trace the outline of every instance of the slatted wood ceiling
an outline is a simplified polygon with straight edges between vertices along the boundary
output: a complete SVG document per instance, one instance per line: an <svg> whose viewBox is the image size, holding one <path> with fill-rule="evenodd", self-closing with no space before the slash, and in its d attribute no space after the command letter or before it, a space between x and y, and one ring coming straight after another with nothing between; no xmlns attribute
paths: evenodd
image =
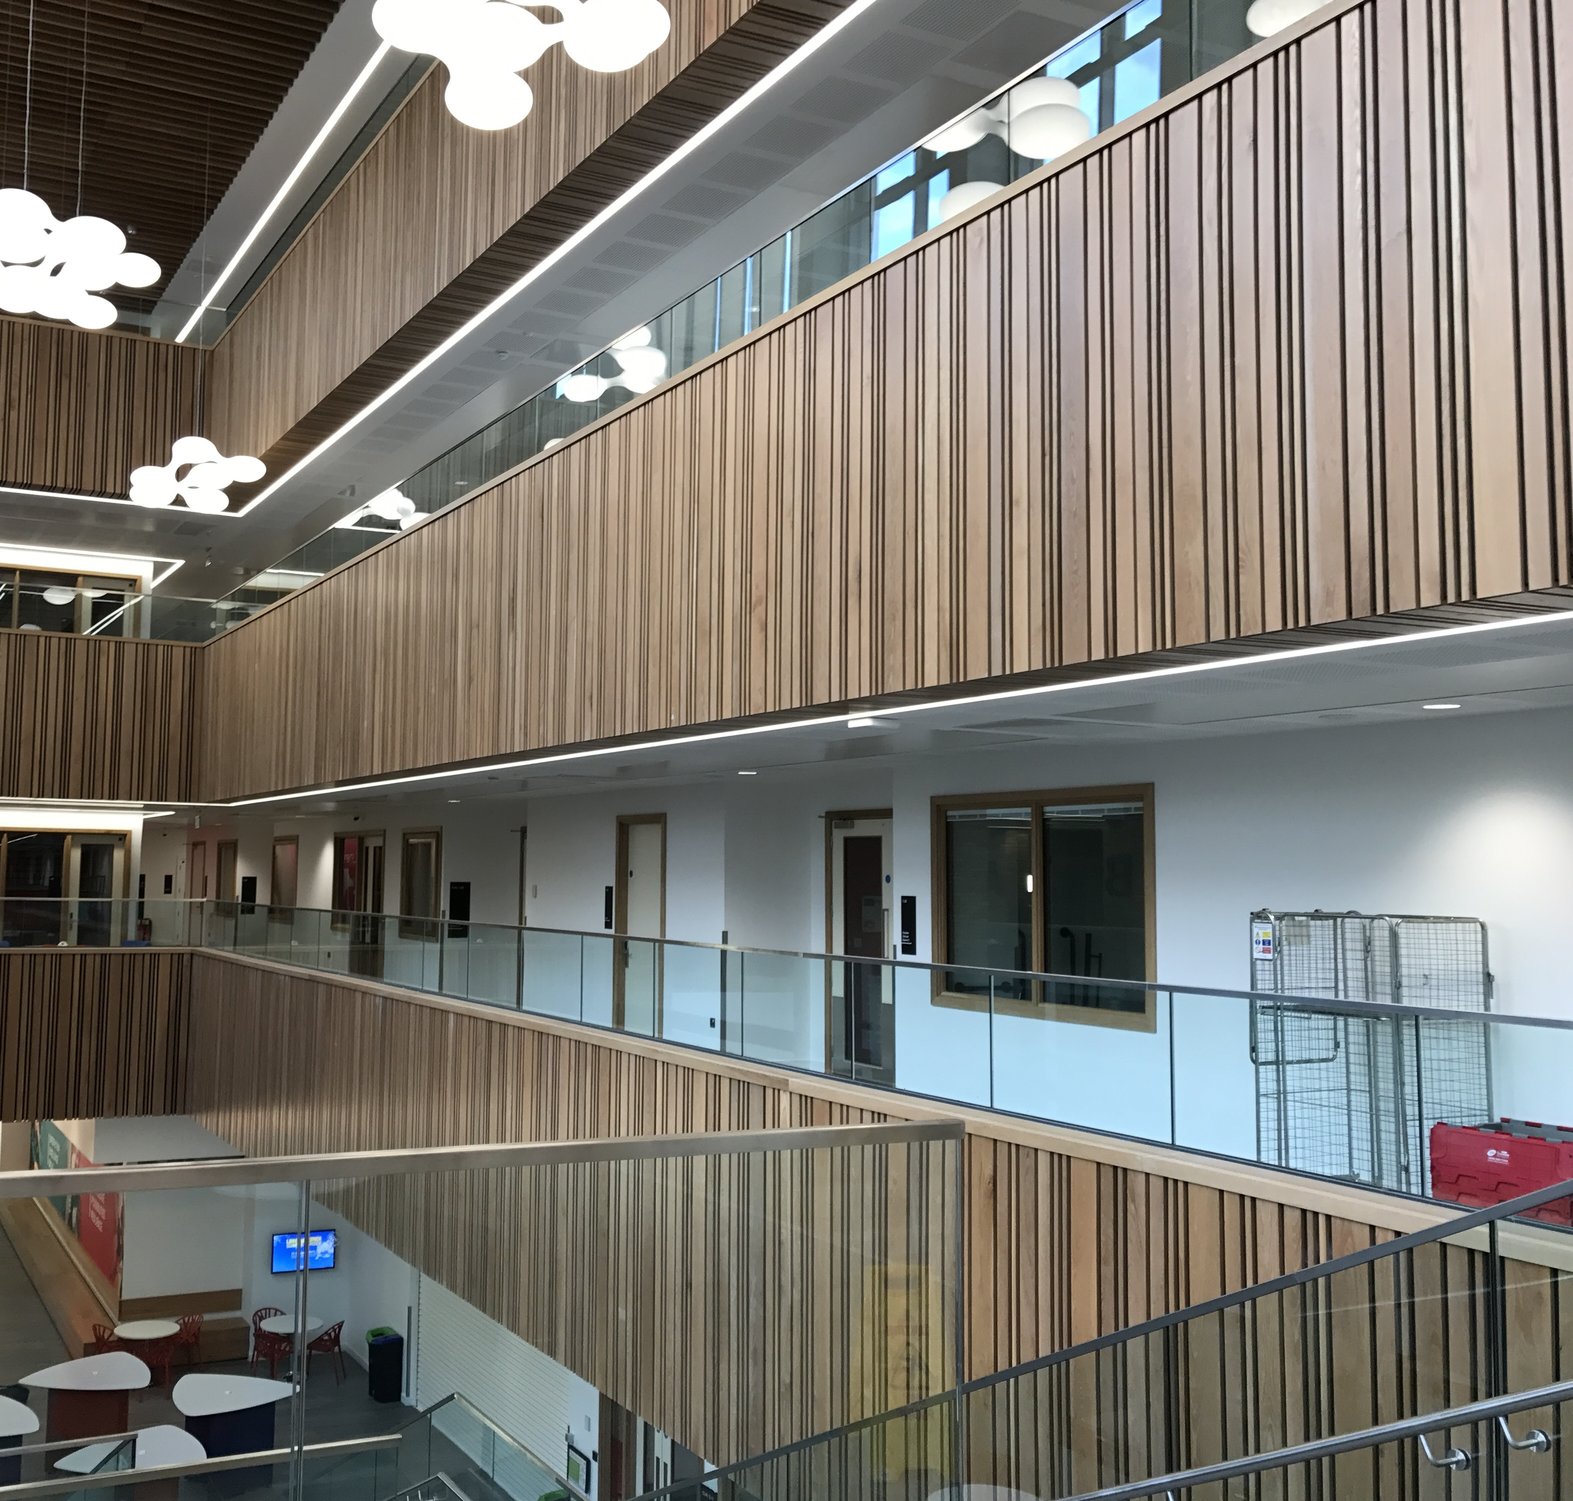
<svg viewBox="0 0 1573 1501"><path fill-rule="evenodd" d="M0 1119L7 1121L171 1114L184 1109L184 1073L190 956L180 951L49 950L0 950Z"/></svg>
<svg viewBox="0 0 1573 1501"><path fill-rule="evenodd" d="M0 0L0 183L41 193L61 219L77 212L103 217L133 231L131 248L153 256L167 277L179 266L339 7L339 0L4 0ZM35 23L31 51L28 38L30 12Z"/></svg>
<svg viewBox="0 0 1573 1501"><path fill-rule="evenodd" d="M206 651L214 699L237 707L204 727L205 792L214 798L354 778L1566 584L1571 574L1564 205L1573 201L1572 90L1550 87L1573 58L1573 28L1554 25L1548 1L1366 0L1281 49L1254 55L960 225L944 228L425 525L233 630Z"/></svg>
<svg viewBox="0 0 1573 1501"><path fill-rule="evenodd" d="M119 333L98 333L37 321L0 316L0 484L124 497L133 467L166 461L175 438L197 431L197 350Z"/></svg>
<svg viewBox="0 0 1573 1501"><path fill-rule="evenodd" d="M0 796L16 798L151 800L192 798L193 745L197 715L200 649L187 645L36 632L0 631Z"/></svg>
<svg viewBox="0 0 1573 1501"><path fill-rule="evenodd" d="M554 47L528 71L536 102L530 119L517 130L482 133L457 124L442 102L447 73L439 67L421 84L221 339L213 357L209 432L226 452L257 453L277 473L340 424L831 19L847 0L712 0L669 4L673 28L665 45L625 74L591 74ZM411 225L426 227L412 251Z"/></svg>

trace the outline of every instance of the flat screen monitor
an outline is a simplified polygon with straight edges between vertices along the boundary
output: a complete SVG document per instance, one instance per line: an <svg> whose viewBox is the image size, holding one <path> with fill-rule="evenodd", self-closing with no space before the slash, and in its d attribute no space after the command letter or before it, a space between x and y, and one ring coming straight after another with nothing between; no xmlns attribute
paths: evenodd
<svg viewBox="0 0 1573 1501"><path fill-rule="evenodd" d="M298 1272L303 1264L302 1241L305 1240L304 1263L306 1269L313 1272L333 1269L336 1264L337 1239L336 1230L313 1230L304 1237L295 1232L275 1233L272 1238L272 1272L277 1274Z"/></svg>

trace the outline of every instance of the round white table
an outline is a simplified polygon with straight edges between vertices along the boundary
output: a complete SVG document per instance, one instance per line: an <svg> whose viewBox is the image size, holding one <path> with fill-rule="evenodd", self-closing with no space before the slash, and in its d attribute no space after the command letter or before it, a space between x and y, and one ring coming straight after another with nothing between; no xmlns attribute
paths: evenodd
<svg viewBox="0 0 1573 1501"><path fill-rule="evenodd" d="M136 1435L133 1469L140 1470L200 1462L208 1456L200 1443L182 1428L172 1425L158 1425L139 1431ZM55 1468L68 1473L87 1474L97 1469L120 1446L115 1442L104 1442L86 1446L55 1462Z"/></svg>
<svg viewBox="0 0 1573 1501"><path fill-rule="evenodd" d="M294 1315L284 1314L272 1316L261 1321L259 1327L264 1331L277 1336L293 1336L296 1332L296 1321ZM308 1316L305 1321L304 1332L308 1337L323 1328L323 1321L319 1318Z"/></svg>
<svg viewBox="0 0 1573 1501"><path fill-rule="evenodd" d="M0 1396L0 1438L18 1438L33 1434L40 1429L40 1418L28 1406L9 1397Z"/></svg>
<svg viewBox="0 0 1573 1501"><path fill-rule="evenodd" d="M152 1319L123 1323L114 1327L116 1337L129 1342L148 1342L172 1338L179 1334L181 1328L177 1322L170 1320Z"/></svg>

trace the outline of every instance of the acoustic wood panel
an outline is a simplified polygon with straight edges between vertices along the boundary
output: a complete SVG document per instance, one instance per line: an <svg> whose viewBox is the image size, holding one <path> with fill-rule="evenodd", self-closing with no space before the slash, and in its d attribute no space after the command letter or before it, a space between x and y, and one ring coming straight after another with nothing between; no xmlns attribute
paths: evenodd
<svg viewBox="0 0 1573 1501"><path fill-rule="evenodd" d="M0 1120L13 1121L172 1114L184 1110L184 1067L188 1005L189 956L182 951L138 950L0 949Z"/></svg>
<svg viewBox="0 0 1573 1501"><path fill-rule="evenodd" d="M162 800L190 800L201 659L199 648L179 644L36 632L0 631L0 796L16 798Z"/></svg>
<svg viewBox="0 0 1573 1501"><path fill-rule="evenodd" d="M847 0L710 0L706 4L671 3L672 31L666 43L636 68L617 75L592 74L554 47L527 71L537 102L520 129L483 133L456 123L443 104L446 70L432 70L219 341L212 363L211 432L224 451L263 454L275 474L300 457L723 109L843 8Z"/></svg>
<svg viewBox="0 0 1573 1501"><path fill-rule="evenodd" d="M0 484L125 497L132 468L167 461L174 439L199 430L197 412L198 352L190 348L112 332L90 332L38 321L0 316Z"/></svg>
<svg viewBox="0 0 1573 1501"><path fill-rule="evenodd" d="M1563 264L1573 90L1550 87L1573 45L1546 1L1364 0L1276 50L1258 51L1024 183L991 209L929 235L458 506L257 616L207 649L214 700L234 707L204 727L205 794L216 797L283 789L1020 674L1567 584L1572 527Z"/></svg>
<svg viewBox="0 0 1573 1501"><path fill-rule="evenodd" d="M1443 1219L1443 1210L1274 1173L765 1068L685 1049L222 954L193 954L189 1106L203 1124L252 1155L862 1123L960 1118L966 1123L963 1324L965 1369L978 1377ZM610 1375L568 1341L556 1357L598 1385ZM627 1386L616 1399L654 1419L655 1388Z"/></svg>

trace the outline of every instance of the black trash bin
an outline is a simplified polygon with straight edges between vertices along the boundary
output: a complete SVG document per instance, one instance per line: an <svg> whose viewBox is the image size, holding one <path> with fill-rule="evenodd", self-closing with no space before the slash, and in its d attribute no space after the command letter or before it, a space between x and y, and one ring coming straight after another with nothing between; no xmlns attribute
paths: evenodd
<svg viewBox="0 0 1573 1501"><path fill-rule="evenodd" d="M386 1327L368 1329L368 1391L372 1400L382 1403L395 1403L401 1400L403 1383L404 1339L396 1330Z"/></svg>

